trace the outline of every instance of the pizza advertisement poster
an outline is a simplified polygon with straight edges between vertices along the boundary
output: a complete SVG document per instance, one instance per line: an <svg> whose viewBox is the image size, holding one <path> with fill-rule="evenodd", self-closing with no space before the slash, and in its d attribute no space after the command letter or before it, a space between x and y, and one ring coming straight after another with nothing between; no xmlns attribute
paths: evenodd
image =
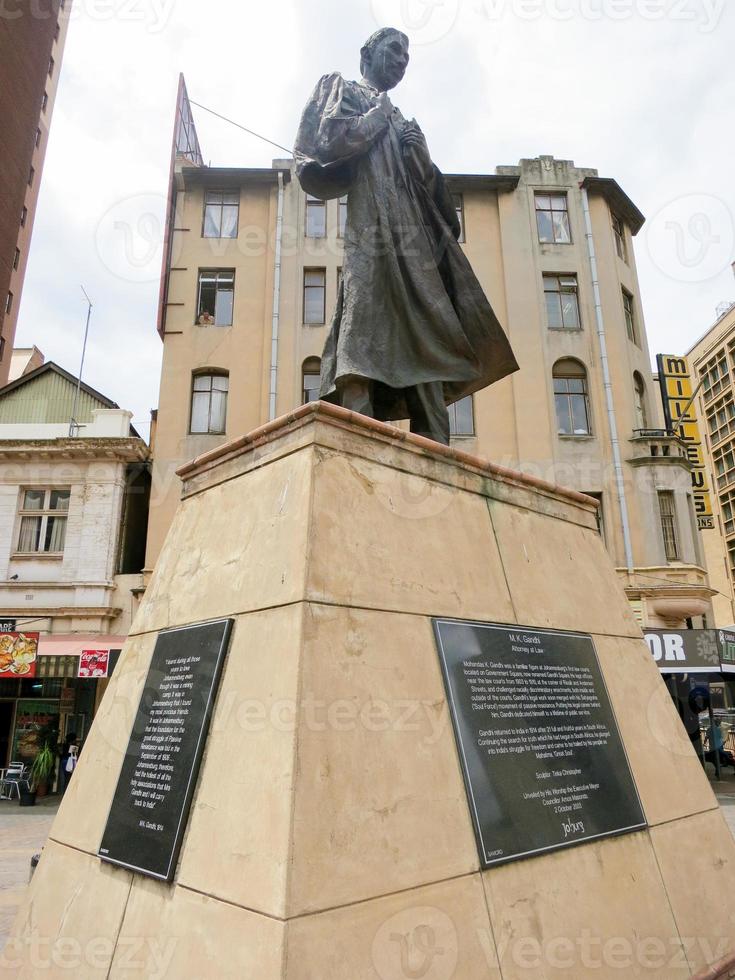
<svg viewBox="0 0 735 980"><path fill-rule="evenodd" d="M35 678L38 655L39 632L8 632L0 634L0 678Z"/></svg>
<svg viewBox="0 0 735 980"><path fill-rule="evenodd" d="M59 722L59 702L54 700L44 700L22 699L17 701L16 719L13 737L11 758L30 764L41 749L45 735L50 730L58 730Z"/></svg>
<svg viewBox="0 0 735 980"><path fill-rule="evenodd" d="M109 656L109 649L101 650L82 650L80 656L78 672L78 677L83 678L105 678L108 676Z"/></svg>

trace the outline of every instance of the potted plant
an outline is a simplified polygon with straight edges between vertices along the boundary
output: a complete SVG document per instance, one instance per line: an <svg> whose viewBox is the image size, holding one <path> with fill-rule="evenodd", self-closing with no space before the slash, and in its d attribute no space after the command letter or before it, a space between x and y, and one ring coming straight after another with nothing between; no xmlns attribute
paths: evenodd
<svg viewBox="0 0 735 980"><path fill-rule="evenodd" d="M30 788L30 784L25 784L20 783L18 787L19 791L19 806L31 806L35 805L36 799L36 790Z"/></svg>
<svg viewBox="0 0 735 980"><path fill-rule="evenodd" d="M31 765L30 778L31 787L35 792L37 797L44 797L53 786L58 752L58 730L51 722L39 727L37 735L38 752Z"/></svg>
<svg viewBox="0 0 735 980"><path fill-rule="evenodd" d="M44 797L48 791L49 784L52 780L56 764L56 756L49 741L44 741L31 766L30 779L31 786L37 797Z"/></svg>

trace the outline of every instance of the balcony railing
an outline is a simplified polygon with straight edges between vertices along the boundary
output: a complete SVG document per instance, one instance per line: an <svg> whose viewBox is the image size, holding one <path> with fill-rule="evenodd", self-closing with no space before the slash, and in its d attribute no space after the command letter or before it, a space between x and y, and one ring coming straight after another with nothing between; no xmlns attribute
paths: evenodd
<svg viewBox="0 0 735 980"><path fill-rule="evenodd" d="M631 441L634 447L634 459L639 461L661 459L677 459L688 460L686 445L675 431L665 429L643 428L633 430Z"/></svg>
<svg viewBox="0 0 735 980"><path fill-rule="evenodd" d="M633 430L633 434L634 438L646 438L650 439L673 438L678 438L677 433L673 430L647 428L642 429L637 429Z"/></svg>

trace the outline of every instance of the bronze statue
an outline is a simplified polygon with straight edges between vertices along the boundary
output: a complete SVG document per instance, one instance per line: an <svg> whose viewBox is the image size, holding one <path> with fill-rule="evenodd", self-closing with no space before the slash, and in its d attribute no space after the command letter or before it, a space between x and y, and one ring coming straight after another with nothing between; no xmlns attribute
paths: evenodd
<svg viewBox="0 0 735 980"><path fill-rule="evenodd" d="M295 146L297 170L302 189L323 201L348 195L342 280L330 333L323 353L320 397L382 421L410 418L412 431L448 445L449 437L448 405L519 369L510 345L457 240L460 230L454 202L437 167L432 163L425 137L415 120L407 121L385 94L403 79L409 60L407 36L392 28L383 28L370 37L361 50L362 82L347 81L337 72L321 78L304 110Z"/></svg>

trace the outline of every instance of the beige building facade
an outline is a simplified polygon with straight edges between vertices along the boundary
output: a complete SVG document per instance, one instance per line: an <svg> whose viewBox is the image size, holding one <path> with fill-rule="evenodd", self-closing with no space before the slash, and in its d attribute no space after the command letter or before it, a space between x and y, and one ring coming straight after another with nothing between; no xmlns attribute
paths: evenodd
<svg viewBox="0 0 735 980"><path fill-rule="evenodd" d="M1 629L38 635L38 654L33 675L16 677L0 671L0 767L16 759L30 764L39 746L31 736L36 727L50 725L62 735L73 732L83 744L135 614L142 589L143 538L146 525L148 493L148 447L131 425L132 415L54 363L30 366L43 355L34 347L12 357L20 376L0 389L0 622L8 624ZM84 669L85 652L105 662L91 677ZM73 411L78 422L69 425Z"/></svg>
<svg viewBox="0 0 735 980"><path fill-rule="evenodd" d="M689 414L698 423L706 471L706 476L713 519L709 528L700 532L711 586L716 592L712 599L715 626L723 627L735 625L735 303L723 305L715 322L688 352L686 359L694 401Z"/></svg>
<svg viewBox="0 0 735 980"><path fill-rule="evenodd" d="M691 497L691 468L683 442L666 433L651 368L632 243L645 218L616 182L570 162L544 156L497 168L495 174L448 176L461 218L465 251L512 343L521 371L451 408L453 444L507 466L596 496L601 503L600 530L642 626L704 625L701 616L711 618L711 597ZM343 255L342 236L348 202L309 200L300 188L291 160L276 160L271 169L223 169L191 164L201 159L196 143L196 154L177 153L172 173L168 252L163 274L159 328L164 346L159 405L152 438L154 466L146 568L153 568L179 500L181 485L175 469L199 454L254 429L317 396L319 362L337 296Z"/></svg>

